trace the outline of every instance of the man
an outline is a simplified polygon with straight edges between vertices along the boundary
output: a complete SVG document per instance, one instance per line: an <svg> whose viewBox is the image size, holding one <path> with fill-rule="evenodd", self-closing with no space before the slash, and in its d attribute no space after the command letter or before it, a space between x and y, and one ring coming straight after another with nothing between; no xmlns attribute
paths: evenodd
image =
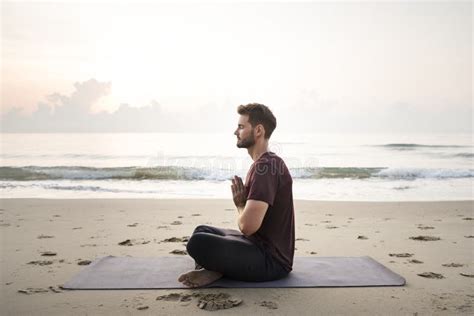
<svg viewBox="0 0 474 316"><path fill-rule="evenodd" d="M272 112L265 105L253 103L246 105L240 105L237 110L240 115L237 128L234 133L237 137L237 147L246 148L254 162L248 172L245 185L238 176L233 176L231 188L234 202L238 212L237 220L240 231L204 225L197 226L187 244L187 251L196 263L196 269L180 275L178 281L189 287L198 287L207 285L224 276L233 279L245 281L267 281L279 279L286 276L292 269L295 243L294 214L292 191L292 178L283 160L275 154L268 151L268 141L276 125L276 120Z"/></svg>

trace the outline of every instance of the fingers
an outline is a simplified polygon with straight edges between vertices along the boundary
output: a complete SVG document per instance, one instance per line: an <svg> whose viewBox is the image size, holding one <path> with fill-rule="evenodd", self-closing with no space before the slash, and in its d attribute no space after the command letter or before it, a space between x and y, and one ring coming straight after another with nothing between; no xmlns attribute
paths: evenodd
<svg viewBox="0 0 474 316"><path fill-rule="evenodd" d="M231 188L233 196L235 196L236 192L236 188L235 179L233 178L230 180L232 181Z"/></svg>
<svg viewBox="0 0 474 316"><path fill-rule="evenodd" d="M237 188L242 189L243 189L244 186L241 178L237 176L234 176L233 183Z"/></svg>
<svg viewBox="0 0 474 316"><path fill-rule="evenodd" d="M243 188L244 186L242 179L240 177L236 177L238 178L238 182L241 187Z"/></svg>
<svg viewBox="0 0 474 316"><path fill-rule="evenodd" d="M241 178L237 176L233 176L235 177L231 179L232 183L231 188L233 196L240 195L242 195L245 191L244 185Z"/></svg>

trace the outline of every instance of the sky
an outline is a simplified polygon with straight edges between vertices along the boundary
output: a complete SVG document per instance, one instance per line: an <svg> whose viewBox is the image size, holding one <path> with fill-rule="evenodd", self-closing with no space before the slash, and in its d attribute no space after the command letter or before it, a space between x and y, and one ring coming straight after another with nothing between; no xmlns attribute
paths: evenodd
<svg viewBox="0 0 474 316"><path fill-rule="evenodd" d="M300 3L264 2L249 3L149 2L47 2L1 1L1 101L0 120L2 132L97 132L218 131L237 124L237 105L258 102L269 106L277 117L278 128L287 131L324 132L472 132L472 42L472 1L415 2L397 1L304 2Z"/></svg>

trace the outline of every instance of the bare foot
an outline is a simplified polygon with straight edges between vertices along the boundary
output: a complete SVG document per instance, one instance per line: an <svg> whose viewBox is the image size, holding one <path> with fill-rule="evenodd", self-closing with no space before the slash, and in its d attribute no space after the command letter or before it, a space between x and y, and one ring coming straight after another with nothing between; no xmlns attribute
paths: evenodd
<svg viewBox="0 0 474 316"><path fill-rule="evenodd" d="M178 281L189 287L193 288L203 286L211 283L221 278L223 274L219 272L204 269L199 270L193 270L183 274L179 276Z"/></svg>

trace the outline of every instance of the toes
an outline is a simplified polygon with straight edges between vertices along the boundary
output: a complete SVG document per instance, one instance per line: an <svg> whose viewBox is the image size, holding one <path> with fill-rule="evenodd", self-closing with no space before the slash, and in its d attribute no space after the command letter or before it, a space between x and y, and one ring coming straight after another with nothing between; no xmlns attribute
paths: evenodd
<svg viewBox="0 0 474 316"><path fill-rule="evenodd" d="M198 286L199 285L188 280L187 280L183 283L187 286L193 288Z"/></svg>
<svg viewBox="0 0 474 316"><path fill-rule="evenodd" d="M192 287L192 283L191 283L187 280L186 280L182 282L185 286Z"/></svg>

